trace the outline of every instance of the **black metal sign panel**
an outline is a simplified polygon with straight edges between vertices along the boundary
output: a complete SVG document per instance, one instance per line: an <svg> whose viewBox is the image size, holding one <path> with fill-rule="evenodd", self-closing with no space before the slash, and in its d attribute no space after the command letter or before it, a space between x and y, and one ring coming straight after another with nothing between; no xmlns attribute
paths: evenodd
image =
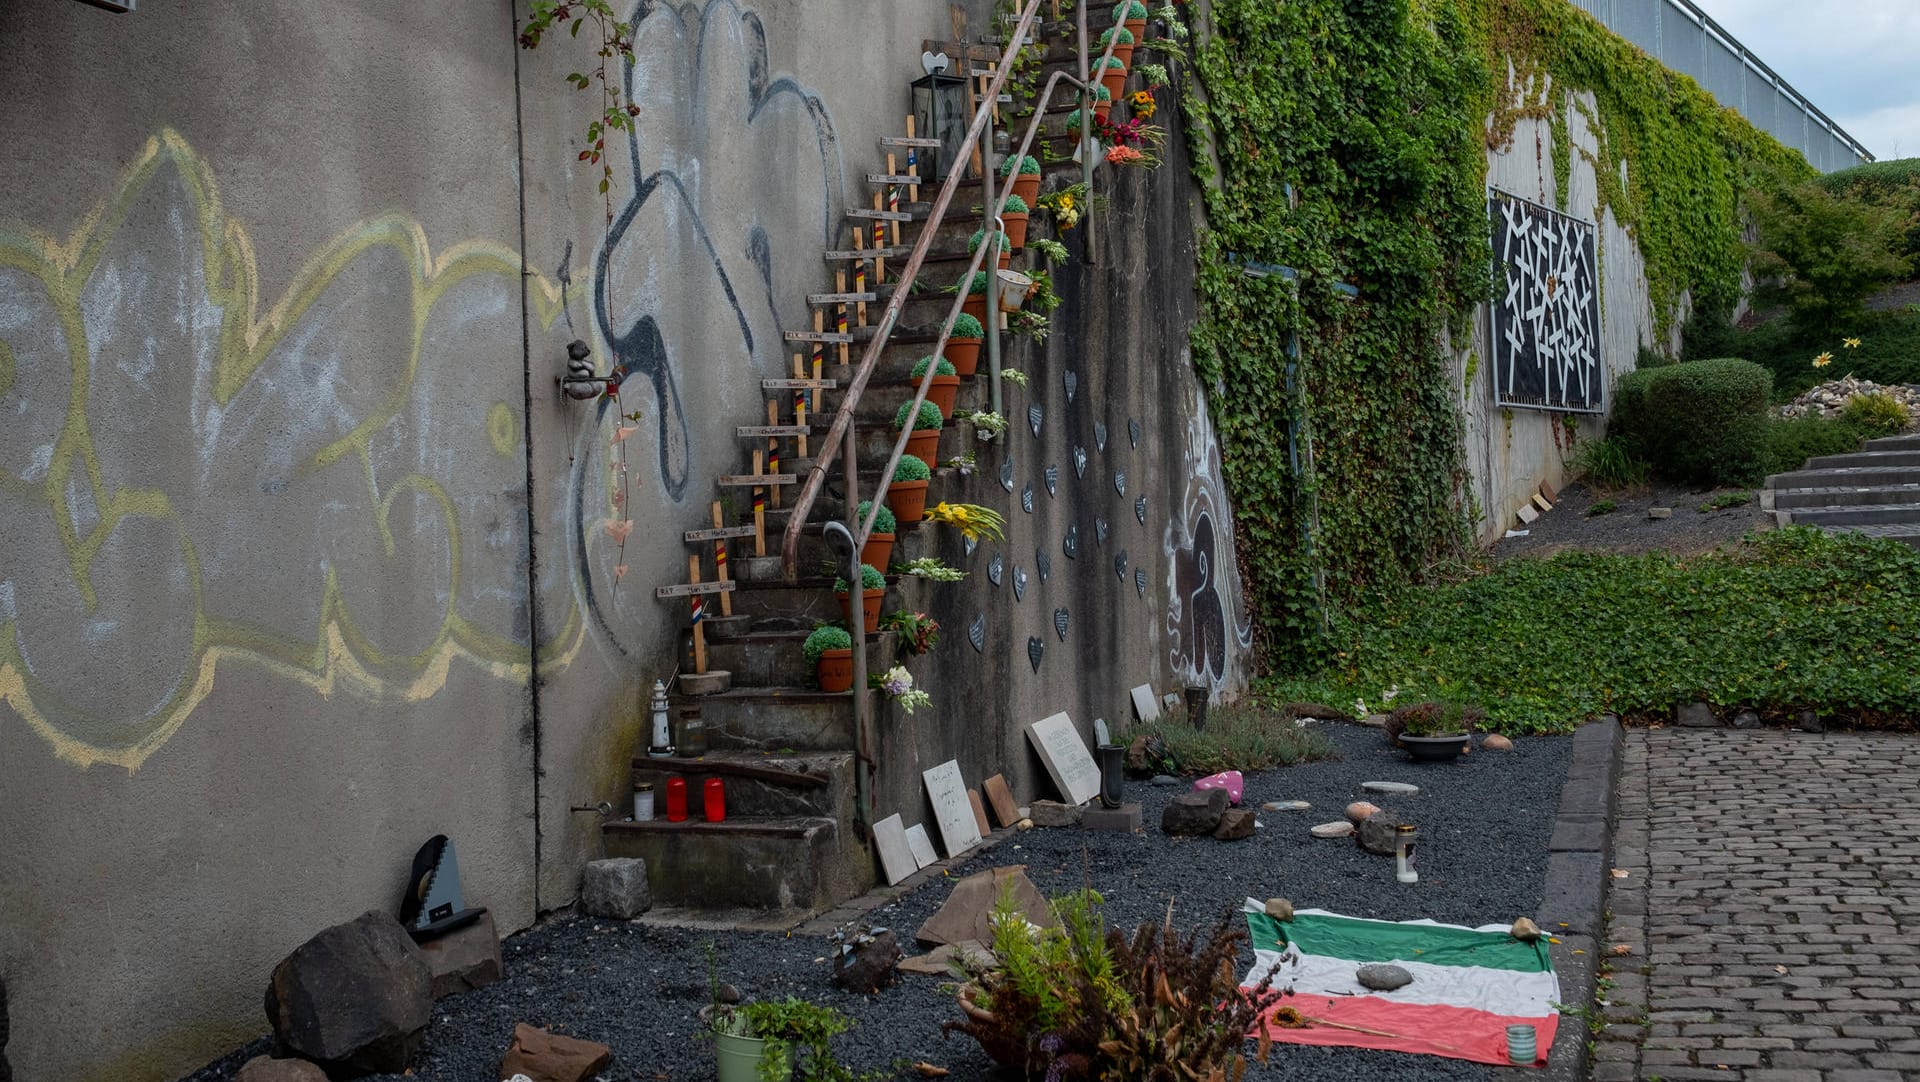
<svg viewBox="0 0 1920 1082"><path fill-rule="evenodd" d="M1492 305L1492 371L1496 405L1578 412L1603 412L1606 380L1601 357L1596 226L1499 190L1490 190L1488 205L1497 275L1496 295Z"/></svg>

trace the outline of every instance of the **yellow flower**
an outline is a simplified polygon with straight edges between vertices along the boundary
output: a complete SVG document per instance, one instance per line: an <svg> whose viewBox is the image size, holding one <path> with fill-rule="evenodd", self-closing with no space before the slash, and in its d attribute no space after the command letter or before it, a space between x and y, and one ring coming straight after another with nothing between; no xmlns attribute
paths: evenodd
<svg viewBox="0 0 1920 1082"><path fill-rule="evenodd" d="M1842 343L1844 348L1852 349L1861 347L1861 340L1855 336L1854 338L1844 338Z"/></svg>
<svg viewBox="0 0 1920 1082"><path fill-rule="evenodd" d="M1812 360L1812 366L1816 368L1822 368L1828 366L1832 360L1832 356L1831 352L1823 352Z"/></svg>
<svg viewBox="0 0 1920 1082"><path fill-rule="evenodd" d="M1058 197L1056 204L1058 208L1063 211L1071 211L1074 206L1074 201L1071 195L1063 192Z"/></svg>

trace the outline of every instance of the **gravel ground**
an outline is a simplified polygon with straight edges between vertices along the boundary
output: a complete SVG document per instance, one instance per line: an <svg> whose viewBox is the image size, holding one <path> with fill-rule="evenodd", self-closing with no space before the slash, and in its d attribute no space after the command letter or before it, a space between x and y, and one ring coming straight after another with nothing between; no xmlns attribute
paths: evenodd
<svg viewBox="0 0 1920 1082"><path fill-rule="evenodd" d="M1618 553L1668 552L1681 555L1705 552L1739 540L1749 531L1773 528L1772 516L1760 510L1756 494L1740 489L1695 490L1660 484L1629 492L1597 493L1578 483L1561 491L1555 507L1526 528L1529 536L1497 540L1490 550L1497 560L1516 556L1543 557L1570 550ZM1744 505L1702 513L1699 508L1718 495L1747 492L1748 498ZM1589 507L1602 500L1612 500L1618 508L1602 515L1588 516ZM1655 507L1671 508L1671 518L1648 519L1648 509Z"/></svg>
<svg viewBox="0 0 1920 1082"><path fill-rule="evenodd" d="M1147 832L1129 836L1065 829L1027 831L952 870L957 877L1003 864L1023 864L1043 892L1054 896L1090 883L1104 894L1109 924L1125 927L1164 916L1170 898L1182 925L1211 924L1250 897L1286 896L1296 904L1355 916L1481 924L1533 913L1541 900L1550 834L1571 744L1567 737L1527 737L1510 753L1478 751L1453 764L1417 765L1387 748L1379 730L1343 723L1316 723L1342 757L1248 777L1248 806L1274 800L1307 799L1309 811L1260 812L1261 830L1250 840L1171 839L1158 831L1159 815L1177 789L1130 782L1129 796L1142 802ZM409 1077L424 1082L489 1082L517 1021L611 1044L616 1056L608 1081L712 1079L711 1052L694 1038L697 1010L706 1002L704 947L712 935L574 917L560 918L506 941L506 981L438 1003L423 1051ZM823 939L740 933L720 939L720 975L751 998L794 995L844 1008L860 1024L835 1042L843 1059L858 1070L923 1060L949 1068L957 1081L994 1078L990 1063L969 1038L941 1039L938 1024L958 1015L941 979L903 974L900 984L873 997L848 995L830 987ZM1317 1082L1489 1079L1492 1069L1460 1061L1371 1051L1282 1046L1249 1079ZM1421 826L1420 882L1406 887L1394 881L1392 859L1363 853L1350 841L1312 840L1308 827L1338 818L1366 780L1412 781L1422 787L1416 797L1370 799ZM937 880L874 912L873 921L895 929L910 953L912 932L945 901L948 887ZM189 1076L186 1082L223 1082L263 1041Z"/></svg>

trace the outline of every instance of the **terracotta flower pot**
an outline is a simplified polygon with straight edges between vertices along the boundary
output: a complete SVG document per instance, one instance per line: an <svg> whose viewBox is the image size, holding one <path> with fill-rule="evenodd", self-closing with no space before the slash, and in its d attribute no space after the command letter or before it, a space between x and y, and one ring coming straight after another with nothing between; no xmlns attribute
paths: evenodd
<svg viewBox="0 0 1920 1082"><path fill-rule="evenodd" d="M954 366L957 375L964 378L973 376L978 366L979 356L983 338L949 338L944 351L944 356Z"/></svg>
<svg viewBox="0 0 1920 1082"><path fill-rule="evenodd" d="M1147 19L1129 19L1122 24L1132 35L1136 44L1144 42L1147 25Z"/></svg>
<svg viewBox="0 0 1920 1082"><path fill-rule="evenodd" d="M984 325L988 317L986 297L985 293L969 294L963 304L962 311L978 320Z"/></svg>
<svg viewBox="0 0 1920 1082"><path fill-rule="evenodd" d="M896 538L895 533L882 533L876 532L869 534L861 552L861 562L884 571L887 567Z"/></svg>
<svg viewBox="0 0 1920 1082"><path fill-rule="evenodd" d="M1029 213L1003 213L1002 220L1009 243L1014 250L1023 249L1030 217Z"/></svg>
<svg viewBox="0 0 1920 1082"><path fill-rule="evenodd" d="M1109 67L1102 73L1102 81L1113 100L1117 100L1121 97L1128 73L1128 69L1124 67L1118 68Z"/></svg>
<svg viewBox="0 0 1920 1082"><path fill-rule="evenodd" d="M1131 56L1137 45L1125 42L1114 45L1112 55L1130 67ZM1140 38L1136 33L1135 42L1139 42Z"/></svg>
<svg viewBox="0 0 1920 1082"><path fill-rule="evenodd" d="M1105 121L1109 119L1111 111L1112 102L1108 100L1096 102L1093 108L1094 114L1098 120Z"/></svg>
<svg viewBox="0 0 1920 1082"><path fill-rule="evenodd" d="M864 632L869 635L877 633L885 588L863 591L862 607ZM850 622L849 595L845 592L840 592L835 595L839 601L844 619Z"/></svg>
<svg viewBox="0 0 1920 1082"><path fill-rule="evenodd" d="M833 693L845 692L851 689L853 678L852 649L846 648L823 651L817 664L816 674L821 691Z"/></svg>
<svg viewBox="0 0 1920 1082"><path fill-rule="evenodd" d="M960 381L957 374L948 376L936 375L931 382L926 400L934 403L941 413L943 420L951 417Z"/></svg>
<svg viewBox="0 0 1920 1082"><path fill-rule="evenodd" d="M894 481L887 488L886 502L896 519L896 530L911 528L922 521L929 481ZM882 565L875 564L876 569Z"/></svg>
<svg viewBox="0 0 1920 1082"><path fill-rule="evenodd" d="M1042 176L1038 174L1022 174L1015 175L1011 185L1014 192L1030 207L1034 205L1038 196Z"/></svg>
<svg viewBox="0 0 1920 1082"><path fill-rule="evenodd" d="M938 446L941 429L923 429L916 430L910 435L906 447L906 453L914 456L931 465L938 461ZM900 517L897 509L895 517ZM917 514L913 520L919 520Z"/></svg>

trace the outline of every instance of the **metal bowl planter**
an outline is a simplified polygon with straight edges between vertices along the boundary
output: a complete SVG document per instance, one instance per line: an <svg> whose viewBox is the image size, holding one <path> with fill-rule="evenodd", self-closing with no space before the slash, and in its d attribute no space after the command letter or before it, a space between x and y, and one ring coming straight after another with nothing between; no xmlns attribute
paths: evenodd
<svg viewBox="0 0 1920 1082"><path fill-rule="evenodd" d="M1025 274L1013 271L1002 271L998 273L999 297L999 305L1002 312L1018 312L1033 289L1033 279Z"/></svg>
<svg viewBox="0 0 1920 1082"><path fill-rule="evenodd" d="M1432 736L1414 736L1403 734L1399 738L1401 743L1412 755L1416 761L1429 762L1450 761L1465 753L1470 743L1470 733L1463 733Z"/></svg>

